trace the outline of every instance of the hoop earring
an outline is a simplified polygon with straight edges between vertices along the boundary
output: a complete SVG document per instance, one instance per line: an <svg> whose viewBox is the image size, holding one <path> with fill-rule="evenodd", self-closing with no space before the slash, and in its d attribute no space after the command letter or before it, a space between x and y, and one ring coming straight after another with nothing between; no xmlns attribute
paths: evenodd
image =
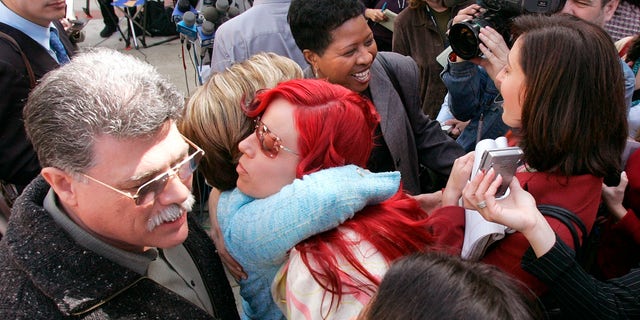
<svg viewBox="0 0 640 320"><path fill-rule="evenodd" d="M315 78L318 78L318 70L317 66L313 65L313 73Z"/></svg>

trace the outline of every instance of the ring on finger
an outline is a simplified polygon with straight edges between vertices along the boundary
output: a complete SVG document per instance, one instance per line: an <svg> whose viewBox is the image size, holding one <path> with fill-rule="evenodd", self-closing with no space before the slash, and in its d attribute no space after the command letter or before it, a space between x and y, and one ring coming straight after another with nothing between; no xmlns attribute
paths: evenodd
<svg viewBox="0 0 640 320"><path fill-rule="evenodd" d="M481 201L476 204L476 205L479 209L483 209L487 207L487 205L485 201Z"/></svg>

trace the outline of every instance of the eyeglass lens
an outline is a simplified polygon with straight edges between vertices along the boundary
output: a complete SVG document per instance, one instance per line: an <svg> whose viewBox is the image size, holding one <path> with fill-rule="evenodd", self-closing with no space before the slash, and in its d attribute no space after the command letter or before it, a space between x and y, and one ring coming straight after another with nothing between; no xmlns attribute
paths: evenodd
<svg viewBox="0 0 640 320"><path fill-rule="evenodd" d="M261 145L263 153L269 157L273 158L276 157L279 151L279 138L274 135L269 130L267 126L258 119L256 119L256 135Z"/></svg>
<svg viewBox="0 0 640 320"><path fill-rule="evenodd" d="M204 153L197 151L175 167L145 184L138 189L138 196L135 202L137 206L152 201L156 195L162 192L166 186L170 178L176 173L181 180L188 179L197 168L198 164Z"/></svg>

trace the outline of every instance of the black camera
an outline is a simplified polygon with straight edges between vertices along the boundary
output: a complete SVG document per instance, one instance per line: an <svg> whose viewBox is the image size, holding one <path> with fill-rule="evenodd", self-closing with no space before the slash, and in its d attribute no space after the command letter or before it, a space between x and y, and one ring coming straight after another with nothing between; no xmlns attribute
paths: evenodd
<svg viewBox="0 0 640 320"><path fill-rule="evenodd" d="M543 14L554 13L562 9L567 0L478 0L478 4L487 10L482 15L470 20L457 23L451 26L448 37L451 48L456 55L464 59L469 59L480 55L481 52L479 48L480 40L478 36L482 27L489 26L499 32L504 38L506 43L510 44L510 39L509 24L512 19L520 14L529 13L536 13Z"/></svg>

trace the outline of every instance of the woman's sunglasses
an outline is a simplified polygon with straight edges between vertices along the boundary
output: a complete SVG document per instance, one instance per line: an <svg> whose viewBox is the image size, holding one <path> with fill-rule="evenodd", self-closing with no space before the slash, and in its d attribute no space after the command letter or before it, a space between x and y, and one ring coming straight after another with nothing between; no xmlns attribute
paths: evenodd
<svg viewBox="0 0 640 320"><path fill-rule="evenodd" d="M255 124L255 133L257 138L260 143L263 153L267 156L271 158L275 158L278 154L280 150L284 150L293 154L298 155L298 153L289 148L282 145L281 138L272 133L269 129L260 119L260 116L254 120Z"/></svg>

